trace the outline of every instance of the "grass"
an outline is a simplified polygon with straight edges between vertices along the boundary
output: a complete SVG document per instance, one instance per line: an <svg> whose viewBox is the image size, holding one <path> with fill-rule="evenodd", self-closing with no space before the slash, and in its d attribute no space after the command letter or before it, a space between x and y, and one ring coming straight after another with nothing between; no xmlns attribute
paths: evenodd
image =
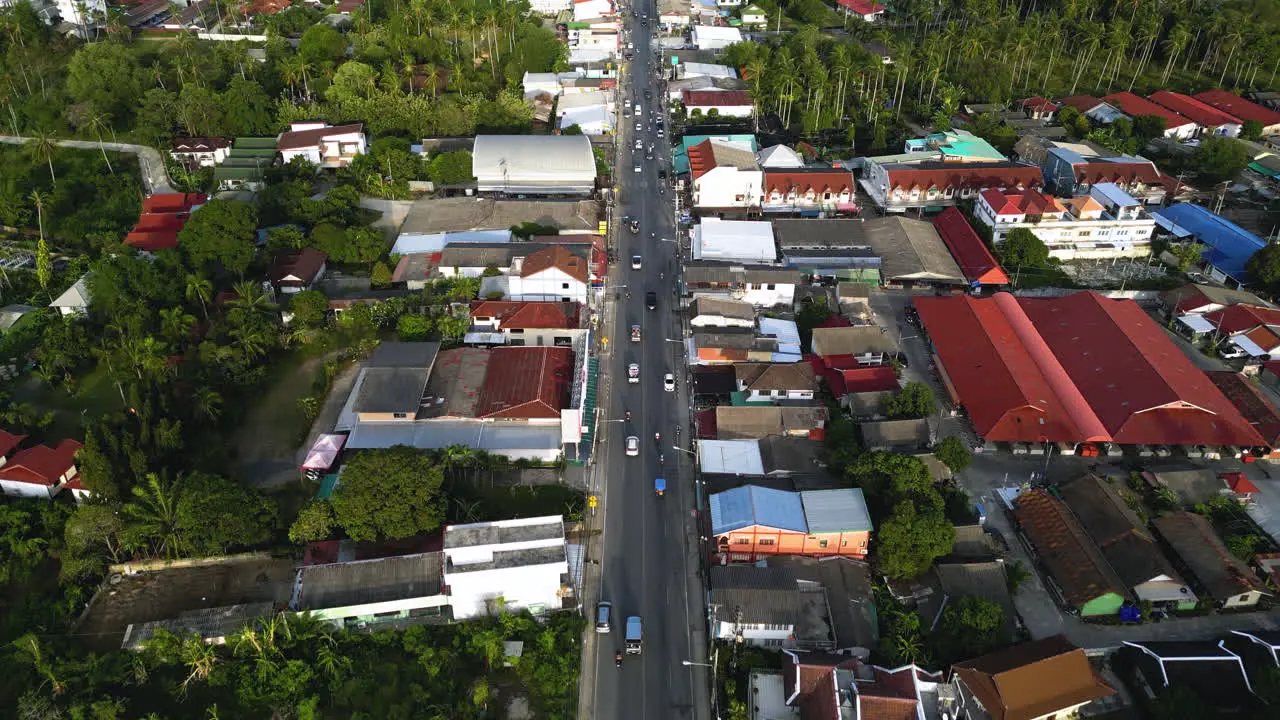
<svg viewBox="0 0 1280 720"><path fill-rule="evenodd" d="M16 388L15 398L30 403L40 411L54 413L54 418L49 430L49 436L55 438L78 437L83 433L84 417L105 415L122 410L123 401L105 365L100 365L79 380L74 392L69 392L62 386L52 387L32 378L27 383Z"/></svg>

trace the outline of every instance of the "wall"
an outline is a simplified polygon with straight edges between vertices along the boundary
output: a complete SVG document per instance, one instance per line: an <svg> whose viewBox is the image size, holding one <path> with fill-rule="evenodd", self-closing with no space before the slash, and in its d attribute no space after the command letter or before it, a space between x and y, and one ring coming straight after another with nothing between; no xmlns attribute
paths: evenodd
<svg viewBox="0 0 1280 720"><path fill-rule="evenodd" d="M716 538L716 547L719 552L728 554L732 560L747 560L774 555L839 556L862 559L866 557L870 534L866 532L828 533L812 535L760 526L727 533ZM727 538L727 545L721 542L721 538Z"/></svg>
<svg viewBox="0 0 1280 720"><path fill-rule="evenodd" d="M742 636L746 644L761 647L779 648L784 647L790 648L795 646L794 637L794 626L786 626L782 629L771 629L743 628ZM727 640L735 640L737 636L735 632L735 622L717 621L714 631L716 639Z"/></svg>
<svg viewBox="0 0 1280 720"><path fill-rule="evenodd" d="M554 267L529 277L510 276L510 300L523 301L565 301L587 304L586 285Z"/></svg>
<svg viewBox="0 0 1280 720"><path fill-rule="evenodd" d="M562 604L559 595L561 586L560 577L568 572L568 562L545 565L466 572L455 572L445 571L445 582L449 589L455 619L464 619L490 614L490 601L502 598L507 608L535 608L540 605L547 610L558 610Z"/></svg>
<svg viewBox="0 0 1280 720"><path fill-rule="evenodd" d="M568 339L568 343L563 346L570 346L587 331L580 329L554 329L539 328L531 329L501 330L507 337L508 345L517 346L555 346L557 338Z"/></svg>
<svg viewBox="0 0 1280 720"><path fill-rule="evenodd" d="M31 498L52 498L60 488L53 486L47 486L30 483L0 480L0 488L5 496Z"/></svg>
<svg viewBox="0 0 1280 720"><path fill-rule="evenodd" d="M310 610L310 614L317 619L328 621L341 627L344 620L358 618L366 622L375 622L393 619L388 613L397 613L399 618L408 618L411 610L430 608L446 608L449 604L449 598L443 594L398 600L342 607ZM383 618L375 618L376 615L383 615Z"/></svg>

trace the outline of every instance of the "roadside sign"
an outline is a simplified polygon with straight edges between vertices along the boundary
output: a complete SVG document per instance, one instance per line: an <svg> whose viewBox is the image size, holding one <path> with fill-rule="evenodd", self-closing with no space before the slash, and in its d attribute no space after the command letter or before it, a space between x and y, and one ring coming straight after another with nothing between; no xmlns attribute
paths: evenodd
<svg viewBox="0 0 1280 720"><path fill-rule="evenodd" d="M588 497L588 507L593 509L597 508L598 504L598 499L596 495L592 495Z"/></svg>

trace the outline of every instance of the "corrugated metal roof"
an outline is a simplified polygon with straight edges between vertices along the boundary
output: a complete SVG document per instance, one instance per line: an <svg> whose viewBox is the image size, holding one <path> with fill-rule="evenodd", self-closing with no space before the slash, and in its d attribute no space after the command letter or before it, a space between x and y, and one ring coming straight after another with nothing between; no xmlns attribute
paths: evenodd
<svg viewBox="0 0 1280 720"><path fill-rule="evenodd" d="M800 492L800 497L805 519L809 533L827 533L861 531L871 532L873 526L862 490L858 488L838 489Z"/></svg>
<svg viewBox="0 0 1280 720"><path fill-rule="evenodd" d="M721 534L756 525L802 533L808 532L800 497L797 493L781 491L757 486L748 485L711 495L712 534Z"/></svg>
<svg viewBox="0 0 1280 720"><path fill-rule="evenodd" d="M734 475L764 475L763 461L758 442L754 440L707 440L700 443L699 452L700 465L702 473L710 473Z"/></svg>

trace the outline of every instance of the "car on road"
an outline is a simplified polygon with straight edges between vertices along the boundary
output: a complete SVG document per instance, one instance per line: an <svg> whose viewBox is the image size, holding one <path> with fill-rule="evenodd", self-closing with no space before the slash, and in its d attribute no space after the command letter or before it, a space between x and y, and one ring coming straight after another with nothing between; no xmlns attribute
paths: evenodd
<svg viewBox="0 0 1280 720"><path fill-rule="evenodd" d="M674 392L676 388L676 383L675 376L671 373L666 373L663 380L663 384L665 392Z"/></svg>
<svg viewBox="0 0 1280 720"><path fill-rule="evenodd" d="M634 173L641 173L642 169L640 165L635 165L634 168Z"/></svg>
<svg viewBox="0 0 1280 720"><path fill-rule="evenodd" d="M664 137L664 131L662 128L658 128L656 132L657 137L661 138Z"/></svg>
<svg viewBox="0 0 1280 720"><path fill-rule="evenodd" d="M664 168L659 171L659 179L665 180L667 177L667 172Z"/></svg>
<svg viewBox="0 0 1280 720"><path fill-rule="evenodd" d="M640 325L636 324L631 326L631 342L639 342L641 339L641 329Z"/></svg>
<svg viewBox="0 0 1280 720"><path fill-rule="evenodd" d="M629 456L634 457L639 455L639 440L637 436L630 436L626 438L626 455Z"/></svg>
<svg viewBox="0 0 1280 720"><path fill-rule="evenodd" d="M646 307L650 310L655 310L657 303L657 296L655 291L647 291L645 297Z"/></svg>
<svg viewBox="0 0 1280 720"><path fill-rule="evenodd" d="M636 139L634 146L635 150L639 150L643 149L643 143L641 139Z"/></svg>
<svg viewBox="0 0 1280 720"><path fill-rule="evenodd" d="M597 603L595 629L597 633L610 633L611 627L612 603L605 601Z"/></svg>
<svg viewBox="0 0 1280 720"><path fill-rule="evenodd" d="M638 122L634 125L636 133L637 132L641 132L642 130L642 124Z"/></svg>
<svg viewBox="0 0 1280 720"><path fill-rule="evenodd" d="M632 384L638 384L640 381L640 372L638 363L630 363L628 366L628 382Z"/></svg>
<svg viewBox="0 0 1280 720"><path fill-rule="evenodd" d="M649 89L645 89L643 93L645 99L651 99L652 95L651 91Z"/></svg>
<svg viewBox="0 0 1280 720"><path fill-rule="evenodd" d="M639 255L633 255L631 262L631 268L634 270L640 270L642 267L642 257Z"/></svg>
<svg viewBox="0 0 1280 720"><path fill-rule="evenodd" d="M631 218L628 227L631 233L638 234L639 230L639 223L637 219Z"/></svg>

